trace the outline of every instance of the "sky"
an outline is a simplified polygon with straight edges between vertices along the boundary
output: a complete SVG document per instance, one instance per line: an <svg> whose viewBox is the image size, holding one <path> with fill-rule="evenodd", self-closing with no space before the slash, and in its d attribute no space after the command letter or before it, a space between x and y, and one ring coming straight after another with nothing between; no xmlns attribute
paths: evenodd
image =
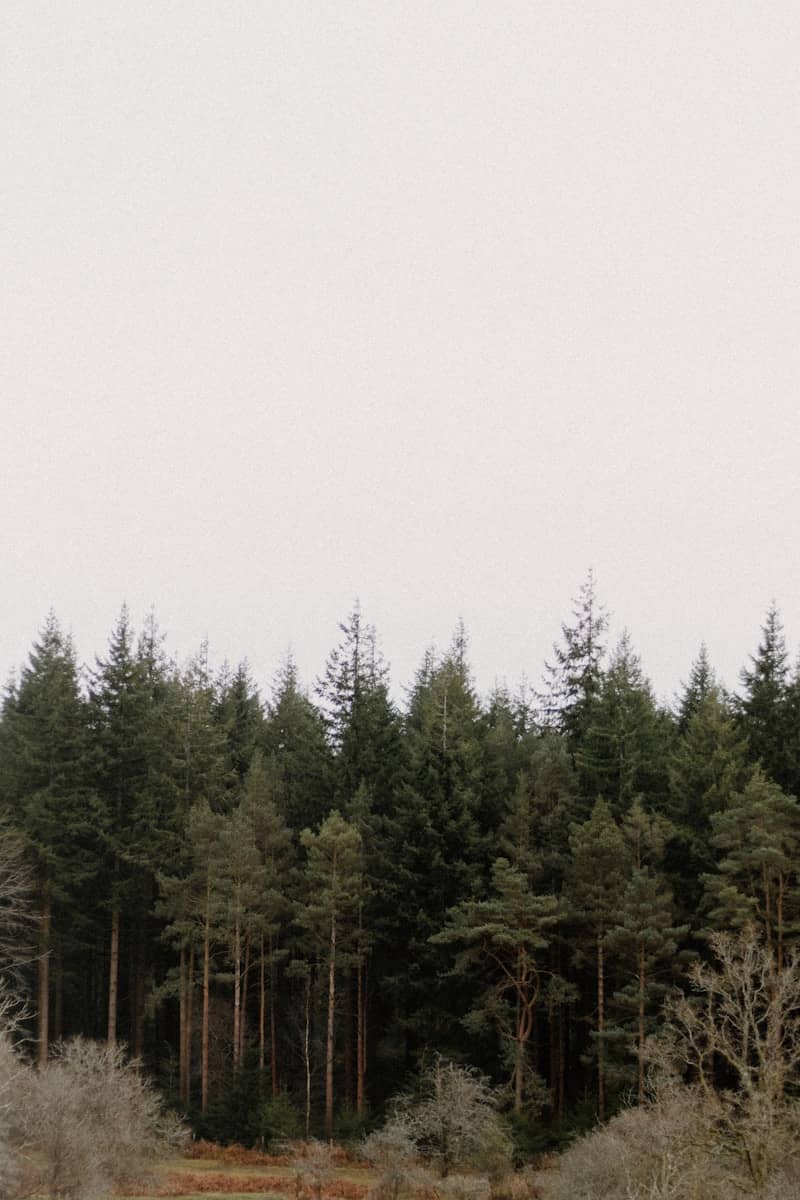
<svg viewBox="0 0 800 1200"><path fill-rule="evenodd" d="M722 680L734 687L772 599L781 609L792 654L800 643L799 462L800 440L800 10L794 2L472 2L240 0L5 0L0 9L0 562L0 678L22 662L51 607L87 662L103 651L123 601L137 623L154 607L172 652L189 656L207 636L214 661L243 659L265 691L290 647L307 684L318 675L356 598L378 634L398 690L409 682L428 644L446 647L458 618L465 620L478 688L537 679L590 565L616 637L626 627L659 696L673 696L704 639Z"/></svg>

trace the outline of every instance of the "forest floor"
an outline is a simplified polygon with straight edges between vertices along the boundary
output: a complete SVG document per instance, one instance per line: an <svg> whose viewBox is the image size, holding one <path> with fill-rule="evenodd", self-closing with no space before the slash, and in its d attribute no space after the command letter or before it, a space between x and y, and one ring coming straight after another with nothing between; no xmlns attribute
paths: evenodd
<svg viewBox="0 0 800 1200"><path fill-rule="evenodd" d="M295 1169L286 1155L268 1155L235 1147L213 1147L204 1145L193 1149L187 1154L166 1160L158 1165L149 1180L134 1190L126 1189L127 1196L180 1198L187 1200L240 1200L246 1197L293 1197L297 1194ZM376 1177L372 1170L342 1154L323 1190L324 1200L364 1200Z"/></svg>

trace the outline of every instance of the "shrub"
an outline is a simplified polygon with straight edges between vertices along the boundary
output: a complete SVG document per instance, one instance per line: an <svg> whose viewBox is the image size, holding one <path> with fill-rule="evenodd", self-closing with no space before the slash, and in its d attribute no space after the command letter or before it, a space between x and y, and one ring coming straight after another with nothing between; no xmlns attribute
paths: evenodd
<svg viewBox="0 0 800 1200"><path fill-rule="evenodd" d="M256 1123L259 1137L267 1151L274 1152L281 1145L301 1137L303 1132L303 1121L301 1113L287 1095L281 1094L265 1101L260 1105Z"/></svg>
<svg viewBox="0 0 800 1200"><path fill-rule="evenodd" d="M27 1139L36 1153L28 1158L30 1178L26 1180L26 1189L69 1200L100 1195L111 1188L129 1185L140 1178L151 1162L182 1143L184 1133L176 1119L163 1111L160 1101L134 1062L127 1062L121 1049L77 1038L58 1047L46 1069L27 1073L19 1107Z"/></svg>

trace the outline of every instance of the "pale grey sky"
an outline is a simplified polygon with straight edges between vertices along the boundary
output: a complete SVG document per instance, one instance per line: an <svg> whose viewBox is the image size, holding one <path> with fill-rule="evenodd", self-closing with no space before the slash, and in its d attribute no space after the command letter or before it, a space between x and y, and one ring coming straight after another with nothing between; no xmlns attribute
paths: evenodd
<svg viewBox="0 0 800 1200"><path fill-rule="evenodd" d="M800 8L793 2L402 2L191 0L5 0L0 10L1 195L2 589L0 675L21 661L51 605L88 659L103 647L123 599L136 620L153 604L176 652L189 654L207 633L216 659L248 656L257 681L266 684L290 642L306 681L319 673L355 596L378 630L397 685L407 682L431 639L444 646L459 615L467 622L478 685L535 679L590 563L618 633L626 624L660 695L671 695L705 637L714 663L733 685L773 596L782 608L792 651L800 638L800 557L797 552L800 340Z"/></svg>

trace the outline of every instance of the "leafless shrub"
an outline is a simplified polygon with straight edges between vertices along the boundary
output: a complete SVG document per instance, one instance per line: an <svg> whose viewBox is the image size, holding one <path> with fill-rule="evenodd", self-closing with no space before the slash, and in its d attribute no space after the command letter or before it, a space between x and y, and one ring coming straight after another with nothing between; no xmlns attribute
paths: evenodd
<svg viewBox="0 0 800 1200"><path fill-rule="evenodd" d="M371 1133L363 1142L362 1155L379 1173L378 1181L370 1193L374 1200L400 1200L401 1196L413 1195L417 1187L416 1173L418 1149L409 1125L403 1116L399 1115L386 1123L384 1127Z"/></svg>
<svg viewBox="0 0 800 1200"><path fill-rule="evenodd" d="M80 1039L58 1046L46 1069L28 1073L21 1106L26 1134L34 1152L30 1157L26 1190L65 1200L83 1200L132 1183L142 1178L152 1162L180 1144L184 1134L176 1119L163 1111L160 1100L133 1062L126 1062L122 1049Z"/></svg>
<svg viewBox="0 0 800 1200"><path fill-rule="evenodd" d="M489 1200L491 1192L491 1186L489 1180L486 1176L474 1176L459 1174L453 1174L439 1181L436 1190L439 1200Z"/></svg>
<svg viewBox="0 0 800 1200"><path fill-rule="evenodd" d="M444 1060L438 1056L421 1076L421 1097L402 1097L397 1101L393 1120L402 1122L422 1157L436 1165L442 1177L446 1177L456 1167L474 1167L486 1171L492 1178L506 1173L510 1162L511 1143L497 1110L497 1099L485 1078L475 1071Z"/></svg>
<svg viewBox="0 0 800 1200"><path fill-rule="evenodd" d="M305 1142L294 1145L291 1163L294 1172L295 1186L295 1194L298 1200L309 1196L317 1200L321 1200L323 1189L332 1177L335 1167L334 1150L328 1143L312 1139Z"/></svg>
<svg viewBox="0 0 800 1200"><path fill-rule="evenodd" d="M548 1200L729 1200L733 1195L761 1200L789 1200L800 1195L800 1106L795 1098L800 1079L800 958L795 954L781 967L752 930L736 935L720 934L711 939L717 965L696 965L692 975L694 994L673 1000L666 1007L664 1036L651 1046L651 1102L625 1112L574 1145L562 1157L556 1170L540 1175L539 1184Z"/></svg>

